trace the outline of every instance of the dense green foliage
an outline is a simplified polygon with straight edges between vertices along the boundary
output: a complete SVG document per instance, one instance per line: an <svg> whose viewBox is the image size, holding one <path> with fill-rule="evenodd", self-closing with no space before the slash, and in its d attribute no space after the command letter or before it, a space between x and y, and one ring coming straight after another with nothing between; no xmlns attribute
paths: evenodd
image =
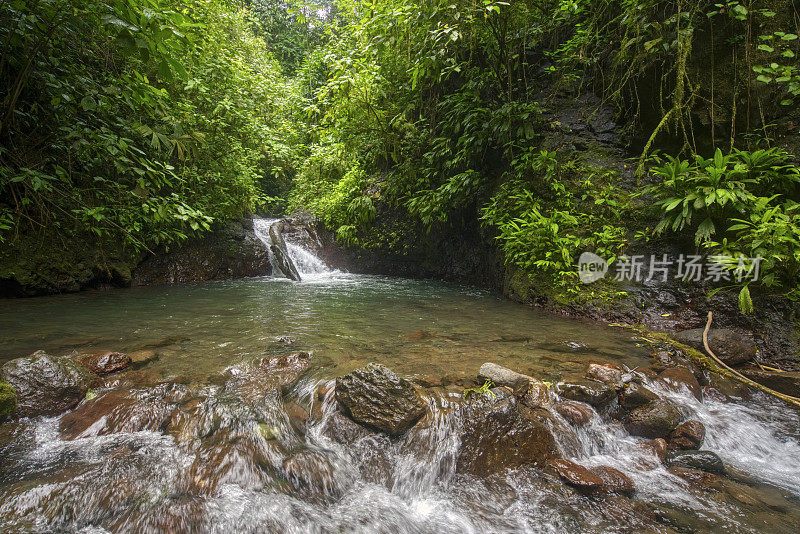
<svg viewBox="0 0 800 534"><path fill-rule="evenodd" d="M740 226L727 229L724 244L711 245L731 216L751 221L763 217L766 192L780 193L780 208L770 219L776 227L792 218L797 171L787 154L758 147L771 145L775 124L793 111L789 105L797 92L795 73L797 15L791 2L689 2L665 0L520 2L491 1L429 2L391 0L380 2L340 2L332 39L304 66L308 72L328 72L306 105L312 129L311 155L298 173L290 205L309 207L348 242L370 247L379 239L369 224L384 207L408 213L410 233L417 223L430 231L477 217L494 230L507 263L533 277L552 281L562 292L579 292L574 262L583 249L614 259L638 237L649 236L648 223L660 235L664 230L691 231L713 252L750 253L778 239L773 232L748 244ZM589 141L578 148L572 142L573 133L558 123L558 112L584 91L592 91L617 110L631 147L645 156L658 146L679 157L665 161L640 159L639 172L653 166L646 198L637 194L638 183L623 181L618 168L603 167L609 146ZM795 288L794 253L775 260L778 273L770 279ZM652 199L663 210L654 221L641 216ZM793 228L781 227L788 248ZM564 104L557 95L571 95Z"/></svg>
<svg viewBox="0 0 800 534"><path fill-rule="evenodd" d="M113 4L52 0L2 6L4 50L0 78L4 93L0 142L0 238L10 240L48 226L68 237L93 232L99 240L123 241L133 249L174 241L260 207L312 210L348 246L392 248L414 240L420 231L438 232L479 222L495 238L509 269L573 297L585 289L576 281L575 260L582 251L592 251L612 261L643 239L681 240L687 232L695 235L688 243L707 252L764 256L765 285L796 293L798 174L791 141L800 89L798 15L793 1L577 0L452 0L447 2L407 0L127 0ZM385 236L375 225L389 215L402 223ZM641 156L623 164L626 153Z"/></svg>
<svg viewBox="0 0 800 534"><path fill-rule="evenodd" d="M133 0L108 4L98 1L45 0L36 3L13 2L2 4L0 39L5 44L0 81L3 95L0 164L0 215L5 231L0 236L5 241L47 229L70 239L90 231L100 244L124 242L132 249L170 243L210 227L212 221L239 216L252 208L261 195L277 192L288 179L297 135L291 117L290 100L293 84L285 79L265 44L252 33L254 22L246 11L213 1Z"/></svg>

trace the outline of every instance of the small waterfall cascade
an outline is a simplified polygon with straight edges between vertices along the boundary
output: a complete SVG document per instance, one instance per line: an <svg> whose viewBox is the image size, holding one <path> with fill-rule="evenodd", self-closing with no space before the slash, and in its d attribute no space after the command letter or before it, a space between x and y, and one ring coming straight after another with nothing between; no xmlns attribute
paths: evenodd
<svg viewBox="0 0 800 534"><path fill-rule="evenodd" d="M285 239L283 230L286 223L286 219L253 218L255 234L266 246L273 273L280 274L292 280L299 281L306 278L310 275L325 275L333 272L328 266L311 251L306 248L301 244Z"/></svg>

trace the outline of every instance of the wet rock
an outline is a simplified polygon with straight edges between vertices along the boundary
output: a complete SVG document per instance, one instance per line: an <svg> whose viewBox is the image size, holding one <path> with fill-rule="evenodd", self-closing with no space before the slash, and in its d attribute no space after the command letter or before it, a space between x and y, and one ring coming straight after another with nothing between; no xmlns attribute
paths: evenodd
<svg viewBox="0 0 800 534"><path fill-rule="evenodd" d="M731 397L742 399L748 399L751 393L750 386L732 377L714 373L710 373L709 386L713 388L726 398Z"/></svg>
<svg viewBox="0 0 800 534"><path fill-rule="evenodd" d="M0 454L4 453L6 448L20 436L26 429L27 426L13 422L9 422L0 426ZM9 462L2 462L0 465L0 476L3 476L4 467L7 467L6 463L11 463ZM10 458L10 456L6 456L6 458Z"/></svg>
<svg viewBox="0 0 800 534"><path fill-rule="evenodd" d="M730 402L731 399L726 395L721 392L717 389L711 386L704 386L702 390L704 399L712 401L721 403L725 403Z"/></svg>
<svg viewBox="0 0 800 534"><path fill-rule="evenodd" d="M283 274L288 278L298 282L301 278L288 252L285 240L284 241L283 232L286 221L280 220L272 224L269 229L269 235L271 240L270 249Z"/></svg>
<svg viewBox="0 0 800 534"><path fill-rule="evenodd" d="M659 374L659 380L665 384L669 388L678 392L683 391L684 387L688 389L697 400L702 400L702 388L692 372L685 368L679 367L673 367L665 370Z"/></svg>
<svg viewBox="0 0 800 534"><path fill-rule="evenodd" d="M335 385L335 381L330 381L326 382L323 382L318 385L316 390L317 400L320 401L324 401L327 396L330 392L334 390Z"/></svg>
<svg viewBox="0 0 800 534"><path fill-rule="evenodd" d="M668 401L659 399L631 411L623 420L624 427L630 434L652 439L657 438L667 438L683 419L682 415L675 405Z"/></svg>
<svg viewBox="0 0 800 534"><path fill-rule="evenodd" d="M624 410L629 411L645 405L658 399L658 395L653 392L644 386L633 382L626 384L626 385L619 395L619 404Z"/></svg>
<svg viewBox="0 0 800 534"><path fill-rule="evenodd" d="M561 456L552 428L557 424L553 417L548 411L541 409L531 409L523 405L514 397L510 395L502 399L491 399L481 398L469 402L462 411L461 445L456 462L456 468L458 472L484 476L500 473L522 465L543 466L550 460Z"/></svg>
<svg viewBox="0 0 800 534"><path fill-rule="evenodd" d="M725 475L725 469L722 461L717 454L710 451L688 450L673 451L668 454L665 462L667 466L698 470L720 475Z"/></svg>
<svg viewBox="0 0 800 534"><path fill-rule="evenodd" d="M14 359L5 363L2 367L2 377L16 391L17 399L15 415L19 417L33 417L41 415L56 415L75 407L85 396L93 380L89 373L70 359L54 357L42 351L38 351L27 357Z"/></svg>
<svg viewBox="0 0 800 534"><path fill-rule="evenodd" d="M606 408L612 402L616 395L615 389L607 385L592 380L584 379L578 379L564 383L558 384L558 392L559 396L565 399L587 403L598 409Z"/></svg>
<svg viewBox="0 0 800 534"><path fill-rule="evenodd" d="M555 404L553 409L573 425L580 426L588 424L594 415L594 412L591 407L587 404L575 401L562 401Z"/></svg>
<svg viewBox="0 0 800 534"><path fill-rule="evenodd" d="M348 418L339 412L334 412L327 420L323 429L322 433L334 442L343 445L348 446L358 441L373 435L372 431Z"/></svg>
<svg viewBox="0 0 800 534"><path fill-rule="evenodd" d="M481 366L478 374L479 382L490 381L496 386L505 386L511 388L516 395L523 395L528 391L532 378L496 364L488 362Z"/></svg>
<svg viewBox="0 0 800 534"><path fill-rule="evenodd" d="M652 367L659 372L663 371L664 369L674 367L678 365L678 362L674 355L671 351L662 350L656 352L652 354L653 362Z"/></svg>
<svg viewBox="0 0 800 534"><path fill-rule="evenodd" d="M635 490L634 482L626 475L620 471L609 466L597 466L590 468L590 471L601 478L602 482L601 489L606 492L624 494L633 494Z"/></svg>
<svg viewBox="0 0 800 534"><path fill-rule="evenodd" d="M6 382L0 380L0 423L9 417L14 413L17 403L17 396L13 388Z"/></svg>
<svg viewBox="0 0 800 534"><path fill-rule="evenodd" d="M196 281L228 279L249 276L261 276L271 274L271 269L265 246L255 234L252 218L221 225L202 237L189 239L179 245L171 247L169 251L161 250L146 259L133 271L132 285L149 285L176 284Z"/></svg>
<svg viewBox="0 0 800 534"><path fill-rule="evenodd" d="M290 402L285 405L285 409L291 425L295 430L301 434L305 434L307 421L309 417L308 412L301 406L294 402Z"/></svg>
<svg viewBox="0 0 800 534"><path fill-rule="evenodd" d="M81 437L104 435L121 432L158 431L165 429L175 409L175 405L166 401L161 391L127 391L113 390L87 401L62 417L59 426L62 439L71 440Z"/></svg>
<svg viewBox="0 0 800 534"><path fill-rule="evenodd" d="M297 352L282 356L265 359L260 361L259 366L259 370L264 371L269 374L269 378L268 382L280 388L284 394L292 389L298 382L301 377L310 367L310 354L306 352Z"/></svg>
<svg viewBox="0 0 800 534"><path fill-rule="evenodd" d="M742 333L728 329L710 329L708 336L709 347L723 362L731 366L737 366L755 360L758 351L754 341ZM702 339L703 328L681 331L672 335L675 339L693 347L698 350L703 351L704 347Z"/></svg>
<svg viewBox="0 0 800 534"><path fill-rule="evenodd" d="M244 370L236 372L225 385L225 390L239 397L242 401L252 404L260 403L267 397L274 397L274 393L286 394L296 385L302 376L310 368L310 354L305 352L298 352L278 357L266 358L251 363Z"/></svg>
<svg viewBox="0 0 800 534"><path fill-rule="evenodd" d="M433 339L438 335L434 332L429 330L423 329L419 329L408 333L405 336L406 339L416 341Z"/></svg>
<svg viewBox="0 0 800 534"><path fill-rule="evenodd" d="M309 489L320 494L335 494L339 492L334 466L322 452L310 450L302 450L284 461L283 468L288 479L296 487Z"/></svg>
<svg viewBox="0 0 800 534"><path fill-rule="evenodd" d="M426 374L424 375L416 375L411 379L412 383L424 388L430 388L437 387L442 385L442 379L440 376L433 374Z"/></svg>
<svg viewBox="0 0 800 534"><path fill-rule="evenodd" d="M531 378L529 381L529 386L527 391L522 398L522 403L530 408L537 408L550 409L553 405L553 401L548 386L544 383L536 379Z"/></svg>
<svg viewBox="0 0 800 534"><path fill-rule="evenodd" d="M667 468L668 472L685 480L693 484L706 488L718 482L719 476L716 474L697 469L681 467L673 465Z"/></svg>
<svg viewBox="0 0 800 534"><path fill-rule="evenodd" d="M600 475L593 472L587 468L569 460L561 459L556 459L549 462L549 466L554 469L561 479L569 485L584 493L593 493L598 491L603 487L604 482Z"/></svg>
<svg viewBox="0 0 800 534"><path fill-rule="evenodd" d="M771 389L790 396L800 397L800 372L778 372L759 369L746 369L741 371L745 376Z"/></svg>
<svg viewBox="0 0 800 534"><path fill-rule="evenodd" d="M662 438L658 438L648 441L642 442L641 445L644 449L651 451L659 460L662 464L665 460L668 452L667 448L668 446L666 440Z"/></svg>
<svg viewBox="0 0 800 534"><path fill-rule="evenodd" d="M593 364L595 363L589 365L585 377L589 379L597 381L617 389L623 388L623 371L609 364Z"/></svg>
<svg viewBox="0 0 800 534"><path fill-rule="evenodd" d="M398 376L381 364L370 364L362 369L358 369L347 375L337 378L335 389L336 398L346 414L356 422L394 436L402 434L417 422L426 413L426 405L409 381Z"/></svg>
<svg viewBox="0 0 800 534"><path fill-rule="evenodd" d="M132 361L131 357L125 354L118 352L103 352L90 355L84 356L79 359L79 363L92 372L98 375L104 375L119 371L124 369L131 365Z"/></svg>
<svg viewBox="0 0 800 534"><path fill-rule="evenodd" d="M677 426L670 434L668 440L668 450L694 450L699 449L703 442L706 431L705 427L702 422L695 420L688 420Z"/></svg>

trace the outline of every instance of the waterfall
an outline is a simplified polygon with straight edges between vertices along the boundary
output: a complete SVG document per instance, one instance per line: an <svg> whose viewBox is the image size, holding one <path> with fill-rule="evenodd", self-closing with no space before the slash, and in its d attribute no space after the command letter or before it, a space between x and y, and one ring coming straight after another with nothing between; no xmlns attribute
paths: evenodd
<svg viewBox="0 0 800 534"><path fill-rule="evenodd" d="M283 233L284 227L287 223L285 219L271 219L253 218L255 235L265 244L273 274L281 274L287 278L298 281L306 278L310 275L328 274L332 272L330 268L310 250L304 248L302 244L285 239Z"/></svg>

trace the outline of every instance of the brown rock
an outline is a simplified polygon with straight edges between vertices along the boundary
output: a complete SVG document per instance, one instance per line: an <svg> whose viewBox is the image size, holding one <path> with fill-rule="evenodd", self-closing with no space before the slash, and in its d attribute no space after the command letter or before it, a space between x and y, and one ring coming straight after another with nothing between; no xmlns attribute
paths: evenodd
<svg viewBox="0 0 800 534"><path fill-rule="evenodd" d="M238 397L247 404L259 404L268 396L274 396L280 393L285 394L295 386L301 377L310 368L310 354L303 352L299 352L277 357L261 359L250 363L241 373L233 375L224 386L225 390Z"/></svg>
<svg viewBox="0 0 800 534"><path fill-rule="evenodd" d="M703 442L706 430L702 422L695 420L688 420L677 426L670 434L668 440L668 450L694 450L699 449Z"/></svg>
<svg viewBox="0 0 800 534"><path fill-rule="evenodd" d="M113 390L85 402L62 417L59 426L62 439L71 440L81 437L104 435L121 432L158 431L168 423L174 410L174 406L155 396L140 396L134 391Z"/></svg>
<svg viewBox="0 0 800 534"><path fill-rule="evenodd" d="M555 459L549 462L549 466L553 468L560 477L563 480L569 485L584 493L592 493L600 490L604 485L604 480L597 474L587 468L569 460L561 459Z"/></svg>
<svg viewBox="0 0 800 534"><path fill-rule="evenodd" d="M35 417L41 415L57 415L74 407L84 398L88 390L98 378L70 359L52 356L42 351L38 351L27 357L19 358L5 362L0 370L0 376L14 389L17 399L14 415L18 417Z"/></svg>
<svg viewBox="0 0 800 534"><path fill-rule="evenodd" d="M383 365L371 364L362 369L358 369L347 375L337 378L335 389L336 398L346 414L356 422L394 436L402 434L412 426L425 414L427 406L409 381L399 377Z"/></svg>
<svg viewBox="0 0 800 534"><path fill-rule="evenodd" d="M668 388L679 392L686 388L688 388L692 395L698 400L702 400L702 391L700 385L692 372L685 368L679 367L673 367L665 370L659 374L659 380L663 382Z"/></svg>
<svg viewBox="0 0 800 534"><path fill-rule="evenodd" d="M285 410L288 416L290 424L295 430L301 434L305 434L307 419L308 421L309 416L308 412L301 406L294 402L290 402L285 405Z"/></svg>
<svg viewBox="0 0 800 534"><path fill-rule="evenodd" d="M587 404L574 401L562 401L554 405L554 410L572 424L578 426L582 426L588 424L594 415L594 410Z"/></svg>
<svg viewBox="0 0 800 534"><path fill-rule="evenodd" d="M155 350L151 349L142 349L129 353L132 364L138 366L142 366L147 364L158 359L158 354Z"/></svg>
<svg viewBox="0 0 800 534"><path fill-rule="evenodd" d="M726 397L734 397L742 399L746 399L749 398L751 391L750 387L742 382L731 377L715 373L710 374L709 385Z"/></svg>
<svg viewBox="0 0 800 534"><path fill-rule="evenodd" d="M723 362L731 366L738 366L755 359L757 355L757 348L753 340L743 333L728 329L710 329L708 336L708 342L711 349ZM673 337L677 340L692 346L698 350L704 350L704 345L702 339L704 328L698 328L674 333Z"/></svg>
<svg viewBox="0 0 800 534"><path fill-rule="evenodd" d="M562 383L558 385L558 393L562 398L586 403L591 405L597 409L601 409L607 406L612 402L616 395L615 389L607 385L592 380L582 379Z"/></svg>
<svg viewBox="0 0 800 534"><path fill-rule="evenodd" d="M635 490L634 482L626 475L620 471L609 466L597 466L590 468L590 471L601 478L603 483L601 490L611 493L632 494Z"/></svg>
<svg viewBox="0 0 800 534"><path fill-rule="evenodd" d="M478 374L479 382L490 381L496 386L505 386L513 390L515 395L523 395L527 392L530 385L534 379L531 377L493 363L487 362L481 366Z"/></svg>
<svg viewBox="0 0 800 534"><path fill-rule="evenodd" d="M510 395L502 399L475 399L465 407L462 414L461 445L456 462L457 471L480 476L487 476L524 465L543 466L551 459L560 457L559 447L551 429L554 425L553 417L548 411L541 409L531 409L518 402L515 397Z"/></svg>
<svg viewBox="0 0 800 534"><path fill-rule="evenodd" d="M104 352L81 357L79 362L90 371L101 376L125 369L131 365L132 361L131 357L125 354L118 352Z"/></svg>
<svg viewBox="0 0 800 534"><path fill-rule="evenodd" d="M644 449L650 450L657 457L662 464L665 460L668 452L667 446L667 442L662 438L658 438L648 441L642 442L641 445Z"/></svg>
<svg viewBox="0 0 800 534"><path fill-rule="evenodd" d="M642 385L632 382L625 386L625 388L619 393L619 404L624 410L629 411L645 405L659 398L658 395Z"/></svg>
<svg viewBox="0 0 800 534"><path fill-rule="evenodd" d="M324 401L329 392L333 391L335 384L332 380L327 382L323 382L319 384L316 391L317 395L317 400Z"/></svg>
<svg viewBox="0 0 800 534"><path fill-rule="evenodd" d="M661 350L652 354L653 361L652 366L656 371L660 372L667 368L675 367L679 364L673 354L669 351L665 351Z"/></svg>
<svg viewBox="0 0 800 534"><path fill-rule="evenodd" d="M623 419L623 423L626 429L630 434L647 438L667 438L675 427L682 421L682 415L678 409L671 403L665 400L660 399L635 409L631 412Z"/></svg>
<svg viewBox="0 0 800 534"><path fill-rule="evenodd" d="M747 377L769 388L790 396L800 397L800 372L779 372L755 369L742 369L742 373Z"/></svg>
<svg viewBox="0 0 800 534"><path fill-rule="evenodd" d="M303 450L284 461L283 467L289 480L297 487L304 487L323 494L337 494L338 490L334 466L323 453L310 450Z"/></svg>
<svg viewBox="0 0 800 534"><path fill-rule="evenodd" d="M323 434L336 443L349 446L358 441L367 437L375 435L371 430L353 421L337 411L331 414L327 420L323 429Z"/></svg>
<svg viewBox="0 0 800 534"><path fill-rule="evenodd" d="M692 483L704 486L708 486L716 482L720 477L716 474L697 469L688 468L676 466L669 466L667 469L668 472Z"/></svg>
<svg viewBox="0 0 800 534"><path fill-rule="evenodd" d="M537 408L550 409L553 405L553 403L548 386L539 380L531 378L529 381L529 386L527 391L522 398L522 403L531 408Z"/></svg>
<svg viewBox="0 0 800 534"><path fill-rule="evenodd" d="M423 388L430 388L437 387L442 385L442 377L434 374L426 374L422 375L417 375L411 378L411 382Z"/></svg>
<svg viewBox="0 0 800 534"><path fill-rule="evenodd" d="M726 395L721 392L717 389L711 386L704 386L702 391L704 399L713 401L721 403L725 403L730 402L731 399Z"/></svg>
<svg viewBox="0 0 800 534"><path fill-rule="evenodd" d="M623 371L609 364L590 364L585 375L586 378L597 381L618 389L623 388Z"/></svg>

